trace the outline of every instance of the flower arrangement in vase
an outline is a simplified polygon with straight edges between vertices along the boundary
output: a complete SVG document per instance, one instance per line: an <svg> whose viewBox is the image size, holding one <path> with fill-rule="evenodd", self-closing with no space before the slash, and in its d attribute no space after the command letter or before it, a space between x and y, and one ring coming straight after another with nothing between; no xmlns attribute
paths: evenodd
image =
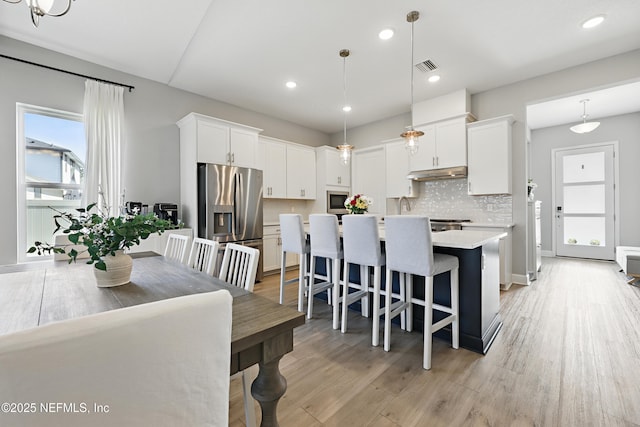
<svg viewBox="0 0 640 427"><path fill-rule="evenodd" d="M362 214L367 213L369 208L373 203L372 199L364 195L357 194L347 198L344 203L345 208L352 214Z"/></svg>
<svg viewBox="0 0 640 427"><path fill-rule="evenodd" d="M158 218L154 213L142 214L137 213L114 217L101 212L90 212L96 207L95 203L83 208L76 209L76 213L65 212L49 207L57 213L53 216L55 227L54 234L62 230L72 244L61 246L57 246L37 241L29 248L28 253L47 254L55 253L62 254L66 253L69 257L69 263L75 262L80 252L73 246L78 245L84 245L89 257L88 264L94 264L96 270L107 271L106 257L114 257L124 250L138 244L153 233L160 234L166 230L176 228L170 221Z"/></svg>

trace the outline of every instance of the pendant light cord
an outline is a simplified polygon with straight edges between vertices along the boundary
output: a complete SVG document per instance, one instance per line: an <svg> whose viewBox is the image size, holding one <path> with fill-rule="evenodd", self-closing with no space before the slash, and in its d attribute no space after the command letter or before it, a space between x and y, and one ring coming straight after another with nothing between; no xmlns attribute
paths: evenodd
<svg viewBox="0 0 640 427"><path fill-rule="evenodd" d="M346 54L343 58L343 94L344 98L343 109L343 133L344 145L347 145L347 137L346 139L347 131L347 113L344 109L347 105L347 89L346 66Z"/></svg>
<svg viewBox="0 0 640 427"><path fill-rule="evenodd" d="M414 64L414 26L415 18L411 22L411 51L410 78L411 82L410 83L411 93L410 100L411 98L410 111L411 116L410 118L411 128L412 132L414 130L413 115L414 93L414 70L413 72Z"/></svg>

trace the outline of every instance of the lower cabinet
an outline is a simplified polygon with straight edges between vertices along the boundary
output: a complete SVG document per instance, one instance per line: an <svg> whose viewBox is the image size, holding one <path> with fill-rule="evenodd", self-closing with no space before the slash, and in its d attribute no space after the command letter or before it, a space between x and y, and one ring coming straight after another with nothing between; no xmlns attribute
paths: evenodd
<svg viewBox="0 0 640 427"><path fill-rule="evenodd" d="M280 268L282 253L282 246L280 226L263 226L263 272L277 272ZM287 267L298 265L299 261L298 255L294 254L287 254Z"/></svg>
<svg viewBox="0 0 640 427"><path fill-rule="evenodd" d="M503 226L496 224L495 226L479 225L474 225L472 222L467 225L463 224L463 229L466 230L491 231L496 232L506 232L507 236L499 240L499 258L500 262L499 277L500 286L501 290L508 290L512 284L512 225L507 225Z"/></svg>

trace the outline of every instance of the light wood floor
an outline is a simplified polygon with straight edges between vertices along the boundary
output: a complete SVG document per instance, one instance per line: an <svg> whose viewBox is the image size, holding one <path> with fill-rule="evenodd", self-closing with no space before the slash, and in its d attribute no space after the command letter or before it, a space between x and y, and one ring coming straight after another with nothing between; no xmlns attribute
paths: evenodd
<svg viewBox="0 0 640 427"><path fill-rule="evenodd" d="M289 388L277 407L281 426L492 426L640 426L640 288L628 285L614 263L568 259L545 258L539 279L528 287L515 285L501 295L501 314L504 324L488 354L484 356L463 349L453 350L443 341L435 338L431 371L422 370L422 336L418 333L407 333L394 326L390 353L370 346L370 321L351 312L347 335L331 329L329 309L316 299L317 316L295 330L294 351L283 358L280 366ZM230 426L245 425L240 381L233 380L231 387ZM256 285L255 292L277 301L279 275L273 275ZM286 304L295 307L296 289L291 285L287 288ZM260 421L259 407L256 403L257 417Z"/></svg>

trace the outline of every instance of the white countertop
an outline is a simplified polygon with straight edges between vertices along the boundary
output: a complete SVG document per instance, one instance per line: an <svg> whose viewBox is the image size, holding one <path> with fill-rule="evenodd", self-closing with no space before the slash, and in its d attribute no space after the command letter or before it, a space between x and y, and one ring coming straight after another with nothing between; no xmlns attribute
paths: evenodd
<svg viewBox="0 0 640 427"><path fill-rule="evenodd" d="M432 233L432 239L434 247L444 247L464 249L474 249L492 241L507 237L507 232L482 231L478 230L447 230L449 231L437 232ZM380 225L379 230L380 240L385 241L385 233L384 226ZM309 225L305 224L304 228L305 232L309 233Z"/></svg>
<svg viewBox="0 0 640 427"><path fill-rule="evenodd" d="M463 229L466 228L470 227L487 228L512 228L516 225L512 223L492 223L472 222L466 222L468 223L463 223L461 224Z"/></svg>

